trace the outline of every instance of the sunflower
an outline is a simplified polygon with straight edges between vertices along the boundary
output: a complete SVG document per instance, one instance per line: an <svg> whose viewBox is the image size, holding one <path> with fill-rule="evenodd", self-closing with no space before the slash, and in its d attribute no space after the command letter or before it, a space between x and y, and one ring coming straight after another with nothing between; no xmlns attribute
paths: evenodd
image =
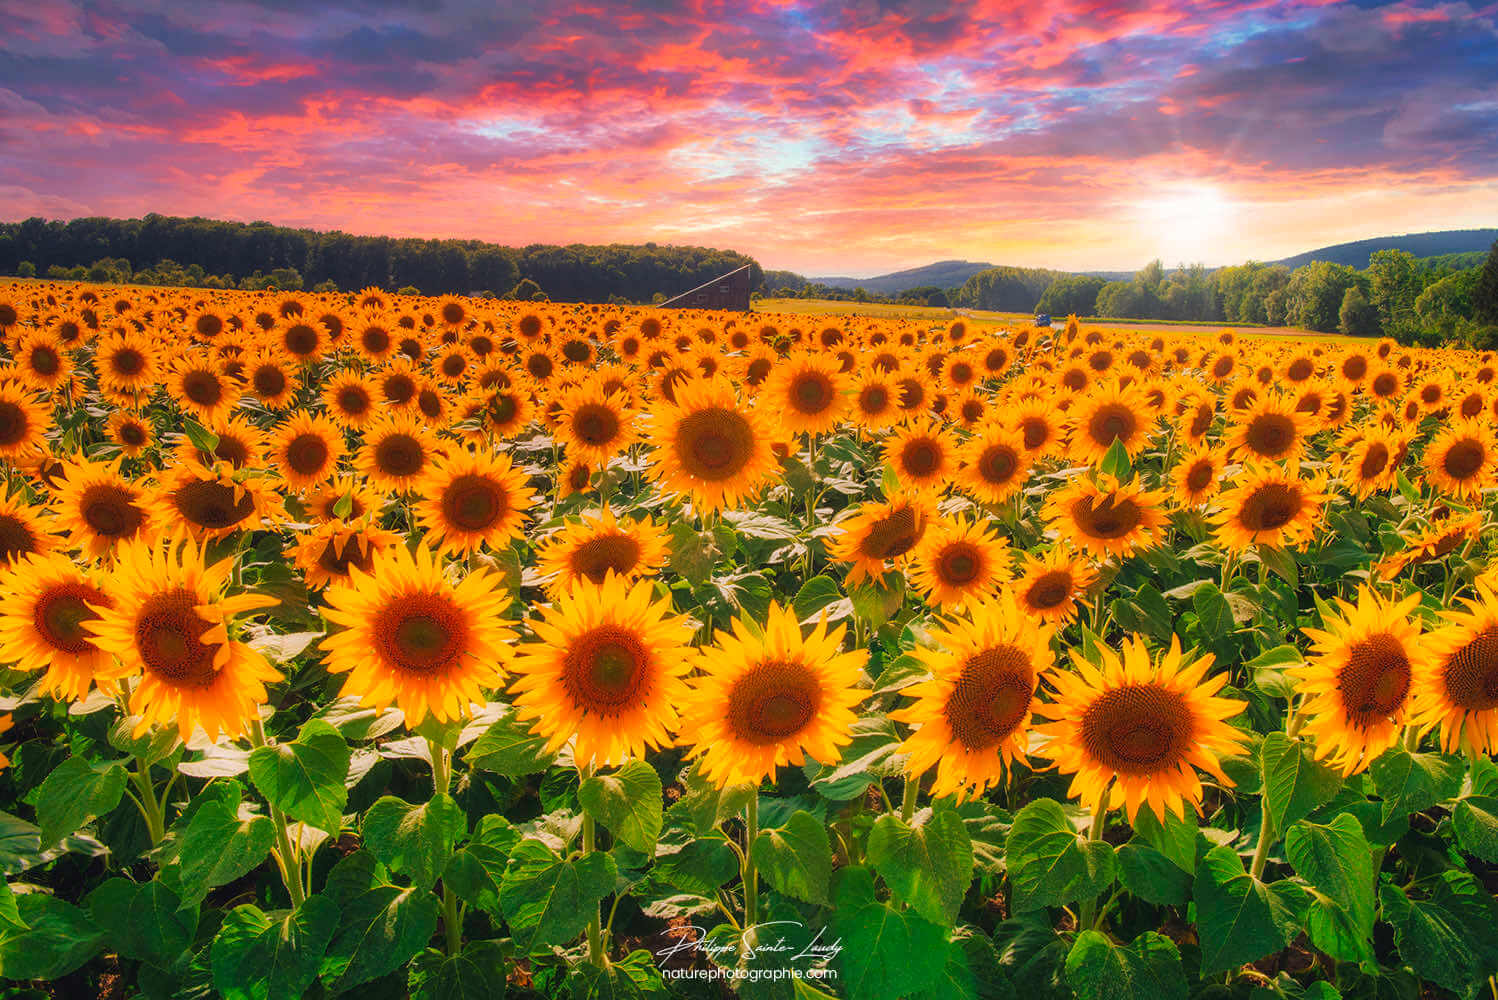
<svg viewBox="0 0 1498 1000"><path fill-rule="evenodd" d="M1073 554L1063 546L1058 545L1042 556L1024 553L1020 576L1011 589L1019 605L1028 615L1048 624L1063 625L1075 619L1080 600L1096 581L1097 573L1088 563Z"/></svg>
<svg viewBox="0 0 1498 1000"><path fill-rule="evenodd" d="M52 421L51 408L44 405L27 390L14 384L0 384L0 458L14 459L39 447Z"/></svg>
<svg viewBox="0 0 1498 1000"><path fill-rule="evenodd" d="M929 499L920 493L900 493L884 501L865 501L835 526L835 532L828 544L829 556L834 560L852 565L846 577L851 584L868 578L878 582L888 570L901 564L910 557L922 540L934 513Z"/></svg>
<svg viewBox="0 0 1498 1000"><path fill-rule="evenodd" d="M558 499L564 499L575 494L585 493L592 489L592 477L599 471L582 459L565 459L555 474L555 487Z"/></svg>
<svg viewBox="0 0 1498 1000"><path fill-rule="evenodd" d="M666 491L686 495L696 509L711 511L735 507L754 498L779 469L771 448L772 434L767 421L757 409L741 407L735 400L731 384L724 379L692 380L679 388L675 403L659 401L649 415L653 430L652 473Z"/></svg>
<svg viewBox="0 0 1498 1000"><path fill-rule="evenodd" d="M1062 435L1063 423L1058 414L1054 403L1035 400L1018 405L1010 422L1020 436L1025 451L1033 460L1052 454L1058 449Z"/></svg>
<svg viewBox="0 0 1498 1000"><path fill-rule="evenodd" d="M1312 419L1306 414L1296 410L1290 401L1269 395L1237 417L1227 433L1225 443L1233 455L1247 461L1295 461L1300 457Z"/></svg>
<svg viewBox="0 0 1498 1000"><path fill-rule="evenodd" d="M1312 536L1320 518L1323 505L1328 501L1324 475L1307 481L1275 464L1246 466L1231 481L1232 488L1219 496L1217 506L1208 519L1215 526L1217 540L1228 550L1239 551L1252 544L1266 545L1278 548L1303 546Z"/></svg>
<svg viewBox="0 0 1498 1000"><path fill-rule="evenodd" d="M355 467L375 488L388 492L401 492L415 487L428 472L434 460L438 441L428 424L409 411L384 415L369 427L364 436L364 442L355 458Z"/></svg>
<svg viewBox="0 0 1498 1000"><path fill-rule="evenodd" d="M915 420L898 429L885 444L882 458L894 471L899 482L910 489L931 492L943 491L956 465L956 447L948 434L933 420Z"/></svg>
<svg viewBox="0 0 1498 1000"><path fill-rule="evenodd" d="M1433 651L1422 641L1420 623L1410 615L1421 599L1418 591L1400 600L1384 599L1366 585L1359 585L1355 603L1336 599L1337 612L1322 622L1325 628L1301 630L1312 640L1307 665L1286 671L1297 680L1304 700L1299 710L1306 734L1314 739L1316 759L1328 759L1346 775L1359 772L1400 739L1409 712L1413 683L1430 673Z"/></svg>
<svg viewBox="0 0 1498 1000"><path fill-rule="evenodd" d="M985 523L961 519L955 520L939 519L930 525L914 554L909 575L910 585L924 596L928 603L945 610L955 610L973 602L990 598L1010 577L1008 562L1008 539L993 536Z"/></svg>
<svg viewBox="0 0 1498 1000"><path fill-rule="evenodd" d="M485 545L495 551L519 536L537 497L527 484L527 476L512 464L509 455L482 450L459 450L435 462L414 485L417 498L413 508L429 542L444 554L468 554Z"/></svg>
<svg viewBox="0 0 1498 1000"><path fill-rule="evenodd" d="M157 503L174 524L181 526L197 540L204 543L226 537L240 530L256 530L271 525L283 515L279 498L267 490L264 479L251 475L237 474L228 462L214 463L210 468L193 460L167 470L157 492Z"/></svg>
<svg viewBox="0 0 1498 1000"><path fill-rule="evenodd" d="M995 423L989 425L957 448L959 467L956 477L956 484L981 503L993 505L1002 503L1023 489L1033 461L1031 453L1026 450L1020 433Z"/></svg>
<svg viewBox="0 0 1498 1000"><path fill-rule="evenodd" d="M879 369L866 369L853 386L851 417L860 429L876 430L891 426L899 421L902 415L897 403L899 389L894 378Z"/></svg>
<svg viewBox="0 0 1498 1000"><path fill-rule="evenodd" d="M330 380L323 392L322 397L326 411L336 423L345 428L358 429L366 427L377 413L376 398L377 388L372 378L350 371L344 371Z"/></svg>
<svg viewBox="0 0 1498 1000"><path fill-rule="evenodd" d="M1378 367L1363 385L1363 389L1375 400L1382 402L1396 400L1403 394L1405 387L1404 376L1393 367Z"/></svg>
<svg viewBox="0 0 1498 1000"><path fill-rule="evenodd" d="M269 448L270 463L293 489L304 489L319 485L332 477L345 450L343 431L328 418L299 409L289 420L274 431Z"/></svg>
<svg viewBox="0 0 1498 1000"><path fill-rule="evenodd" d="M113 657L100 651L82 624L98 618L98 608L109 608L113 602L107 593L68 557L55 554L31 554L11 563L0 577L0 643L17 670L28 672L46 670L43 683L55 698L81 702L95 682L110 690L121 671Z"/></svg>
<svg viewBox="0 0 1498 1000"><path fill-rule="evenodd" d="M617 764L669 743L688 692L685 676L690 669L691 621L670 611L670 598L657 599L653 582L644 579L631 584L610 573L601 585L581 579L563 592L529 624L537 639L519 647L513 667L517 678L512 685L517 719L534 722L530 731L544 738L553 752L575 737L575 761L583 767Z"/></svg>
<svg viewBox="0 0 1498 1000"><path fill-rule="evenodd" d="M529 391L518 385L495 389L489 397L485 412L486 426L489 432L499 437L513 437L530 424L533 418L534 409Z"/></svg>
<svg viewBox="0 0 1498 1000"><path fill-rule="evenodd" d="M359 522L323 521L298 538L290 550L296 565L301 569L308 588L312 590L322 589L331 584L350 582L350 567L355 567L366 573L371 573L375 554L405 543L401 535L375 526L370 518Z"/></svg>
<svg viewBox="0 0 1498 1000"><path fill-rule="evenodd" d="M165 522L165 516L146 487L121 476L119 462L96 462L82 461L68 465L65 479L52 501L58 531L66 535L69 548L82 551L92 559L110 553L118 543L135 540L150 541Z"/></svg>
<svg viewBox="0 0 1498 1000"><path fill-rule="evenodd" d="M1397 461L1407 444L1400 433L1377 425L1369 425L1361 430L1357 438L1344 444L1339 465L1341 477L1357 499L1365 499L1372 493L1388 489L1395 483L1399 469Z"/></svg>
<svg viewBox="0 0 1498 1000"><path fill-rule="evenodd" d="M284 409L293 403L301 385L301 378L274 350L262 349L251 354L245 361L243 373L248 391L265 407L272 410Z"/></svg>
<svg viewBox="0 0 1498 1000"><path fill-rule="evenodd" d="M216 742L221 732L238 737L266 698L266 684L282 676L248 645L230 638L230 622L241 614L277 603L273 597L224 593L235 560L232 556L210 566L194 542L171 541L160 545L138 540L120 545L108 585L114 603L95 607L99 619L82 622L99 649L118 658L125 671L142 675L130 698L130 711L139 718L133 734L139 737L154 725L174 725L185 742L199 726Z"/></svg>
<svg viewBox="0 0 1498 1000"><path fill-rule="evenodd" d="M467 573L458 584L450 582L433 550L418 544L415 555L403 544L394 544L375 553L368 573L347 562L348 580L327 587L324 619L342 628L320 644L328 672L346 675L340 694L358 696L363 706L381 709L394 705L403 712L408 729L416 727L430 714L441 723L466 716L472 705L486 702L484 690L499 685L513 632L500 619L511 599L498 574L482 569Z"/></svg>
<svg viewBox="0 0 1498 1000"><path fill-rule="evenodd" d="M1485 581L1479 579L1476 599L1465 599L1466 609L1450 608L1441 611L1442 626L1424 637L1426 673L1413 678L1415 697L1410 723L1423 730L1439 727L1442 750L1447 753L1461 752L1471 755L1498 753L1498 597Z"/></svg>
<svg viewBox="0 0 1498 1000"><path fill-rule="evenodd" d="M1080 463L1093 464L1100 462L1115 442L1120 444L1131 457L1137 454L1145 443L1154 421L1148 417L1149 408L1142 394L1136 389L1116 382L1096 389L1080 401L1069 423L1068 457Z"/></svg>
<svg viewBox="0 0 1498 1000"><path fill-rule="evenodd" d="M431 370L435 378L444 384L455 385L462 383L474 367L474 358L472 352L462 345L450 345L438 353L431 366Z"/></svg>
<svg viewBox="0 0 1498 1000"><path fill-rule="evenodd" d="M692 721L688 758L701 758L701 774L720 788L732 784L758 784L784 765L802 765L808 756L822 764L834 764L851 739L856 707L869 694L857 686L868 655L865 650L841 651L845 625L829 632L824 617L807 637L793 610L772 602L764 626L739 618L700 651L701 672L682 704L682 717Z"/></svg>
<svg viewBox="0 0 1498 1000"><path fill-rule="evenodd" d="M1120 483L1113 475L1099 474L1095 480L1081 475L1064 488L1053 493L1043 511L1050 524L1070 543L1098 559L1114 555L1124 559L1137 550L1155 544L1157 531L1165 521L1161 507L1165 498L1164 492L1146 492L1136 477L1128 483Z"/></svg>
<svg viewBox="0 0 1498 1000"><path fill-rule="evenodd" d="M328 346L326 332L320 325L300 318L297 318L280 326L276 332L274 343L288 356L304 363L316 361L324 353Z"/></svg>
<svg viewBox="0 0 1498 1000"><path fill-rule="evenodd" d="M1173 636L1168 650L1155 662L1138 635L1124 640L1120 654L1105 645L1097 650L1102 661L1097 667L1077 656L1074 671L1054 671L1048 676L1057 693L1050 703L1036 706L1036 714L1050 721L1034 728L1045 741L1035 752L1052 760L1060 773L1074 775L1069 791L1087 810L1123 806L1131 824L1144 804L1163 822L1167 810L1182 818L1187 800L1199 813L1203 789L1196 768L1208 773L1224 787L1234 785L1221 768L1220 758L1245 754L1246 734L1223 721L1246 710L1246 702L1216 696L1229 675L1205 676L1214 661L1210 654L1186 664L1178 638Z"/></svg>
<svg viewBox="0 0 1498 1000"><path fill-rule="evenodd" d="M168 390L182 408L205 424L223 418L238 403L240 388L222 373L216 363L204 355L196 352L178 359L171 368L167 383Z"/></svg>
<svg viewBox="0 0 1498 1000"><path fill-rule="evenodd" d="M822 434L833 430L843 422L848 412L851 381L834 360L820 355L803 353L782 361L767 378L758 397L760 404L768 407L784 431L790 434Z"/></svg>
<svg viewBox="0 0 1498 1000"><path fill-rule="evenodd" d="M377 363L385 361L395 350L395 336L387 324L378 318L365 318L351 327L353 333L352 344L365 359Z"/></svg>
<svg viewBox="0 0 1498 1000"><path fill-rule="evenodd" d="M655 575L667 559L667 536L664 528L649 517L621 521L606 507L583 515L579 523L569 523L540 546L537 555L537 566L541 577L555 596L580 580L601 584L609 573L615 573L627 581Z"/></svg>
<svg viewBox="0 0 1498 1000"><path fill-rule="evenodd" d="M1179 508L1188 509L1200 506L1218 494L1224 469L1224 462L1220 452L1209 447L1199 446L1184 455L1171 471L1174 499Z"/></svg>
<svg viewBox="0 0 1498 1000"><path fill-rule="evenodd" d="M125 410L117 410L111 414L106 426L108 436L119 448L122 455L129 458L139 457L152 444L153 432L151 423L141 415Z"/></svg>
<svg viewBox="0 0 1498 1000"><path fill-rule="evenodd" d="M180 462L195 461L206 465L218 461L228 462L234 468L257 468L263 466L267 445L266 434L242 416L232 415L208 428L217 439L213 452L203 452L184 434L177 445L176 454Z"/></svg>
<svg viewBox="0 0 1498 1000"><path fill-rule="evenodd" d="M1203 442L1211 430L1216 417L1217 397L1192 396L1183 400L1184 405L1179 407L1178 432L1187 444L1195 445Z"/></svg>
<svg viewBox="0 0 1498 1000"><path fill-rule="evenodd" d="M13 363L21 381L33 389L51 392L71 383L74 367L73 356L56 336L46 331L32 331L22 338L13 350Z"/></svg>
<svg viewBox="0 0 1498 1000"><path fill-rule="evenodd" d="M596 384L590 383L569 389L558 398L561 412L556 426L557 436L570 454L574 454L593 464L601 465L622 452L638 438L635 428L635 411L626 406L624 393L606 393Z"/></svg>
<svg viewBox="0 0 1498 1000"><path fill-rule="evenodd" d="M1490 427L1482 421L1457 421L1438 432L1427 447L1424 456L1426 480L1438 489L1459 498L1475 499L1498 478L1498 444Z"/></svg>
<svg viewBox="0 0 1498 1000"><path fill-rule="evenodd" d="M965 617L940 620L929 632L931 645L919 644L912 653L932 677L901 692L916 701L889 716L916 728L899 749L908 755L906 773L918 777L935 766L938 774L930 789L933 799L954 794L960 801L970 795L979 795L1004 779L1005 771L1016 759L1025 760L1031 712L1038 684L1055 665L1051 647L1052 627L1036 624L1019 609L1011 596L975 603Z"/></svg>
<svg viewBox="0 0 1498 1000"><path fill-rule="evenodd" d="M341 475L309 492L304 496L301 503L307 517L316 522L335 521L354 522L378 515L386 500L359 477ZM346 513L341 516L338 511L339 505L346 501Z"/></svg>
<svg viewBox="0 0 1498 1000"><path fill-rule="evenodd" d="M145 335L131 330L125 330L102 339L95 347L94 365L101 389L114 399L127 398L142 393L148 396L154 392L159 376L159 368L156 349Z"/></svg>

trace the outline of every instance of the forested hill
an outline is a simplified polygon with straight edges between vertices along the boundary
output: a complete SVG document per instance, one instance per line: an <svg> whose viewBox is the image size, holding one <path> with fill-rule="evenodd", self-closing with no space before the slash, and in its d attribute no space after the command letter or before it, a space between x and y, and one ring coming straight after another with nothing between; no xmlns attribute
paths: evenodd
<svg viewBox="0 0 1498 1000"><path fill-rule="evenodd" d="M1418 233L1368 239L1329 246L1306 252L1275 262L1293 269L1315 261L1324 261L1360 269L1366 268L1373 253L1384 250L1398 250L1406 252L1417 258L1430 258L1453 254L1480 252L1485 253L1498 237L1498 229L1469 229Z"/></svg>
<svg viewBox="0 0 1498 1000"><path fill-rule="evenodd" d="M752 265L753 288L760 285L763 271L753 259L733 251L662 245L537 245L510 247L474 240L433 240L350 235L345 233L150 214L141 219L84 218L63 222L34 218L0 225L0 274L32 272L43 277L82 267L93 280L138 280L149 283L242 287L313 287L330 282L342 291L374 286L395 289L410 287L426 294L491 292L504 297L517 290L526 298L539 291L555 301L650 301L657 296L672 297L746 264Z"/></svg>

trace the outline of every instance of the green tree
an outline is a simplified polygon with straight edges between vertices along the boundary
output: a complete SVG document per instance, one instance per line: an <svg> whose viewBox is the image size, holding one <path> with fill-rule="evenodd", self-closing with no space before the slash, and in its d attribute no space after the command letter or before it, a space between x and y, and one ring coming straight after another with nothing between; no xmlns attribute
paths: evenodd
<svg viewBox="0 0 1498 1000"><path fill-rule="evenodd" d="M1388 328L1396 324L1407 323L1413 319L1415 302L1422 290L1421 269L1415 257L1404 250L1382 250L1372 254L1366 272L1369 285L1368 299L1377 310L1381 326Z"/></svg>
<svg viewBox="0 0 1498 1000"><path fill-rule="evenodd" d="M1338 329L1340 318L1339 310L1347 290L1358 283L1359 275L1353 268L1325 261L1314 261L1293 271L1286 287L1287 296L1285 321L1289 324L1323 332L1332 332Z"/></svg>
<svg viewBox="0 0 1498 1000"><path fill-rule="evenodd" d="M1471 292L1471 299L1474 318L1483 323L1498 324L1498 241L1494 242L1483 265Z"/></svg>
<svg viewBox="0 0 1498 1000"><path fill-rule="evenodd" d="M1097 315L1097 304L1099 293L1106 283L1102 278L1090 275L1063 275L1054 279L1047 287L1035 307L1036 311L1056 316L1076 315L1081 316Z"/></svg>
<svg viewBox="0 0 1498 1000"><path fill-rule="evenodd" d="M1339 310L1339 330L1346 335L1363 336L1377 335L1379 331L1379 318L1377 309L1368 299L1356 284L1346 289Z"/></svg>
<svg viewBox="0 0 1498 1000"><path fill-rule="evenodd" d="M17 266L16 272L18 276L25 278L34 278L36 274L36 267L34 263L28 260L22 260Z"/></svg>
<svg viewBox="0 0 1498 1000"><path fill-rule="evenodd" d="M510 299L525 301L533 300L536 293L543 291L537 281L530 278L523 278L510 291L506 297Z"/></svg>

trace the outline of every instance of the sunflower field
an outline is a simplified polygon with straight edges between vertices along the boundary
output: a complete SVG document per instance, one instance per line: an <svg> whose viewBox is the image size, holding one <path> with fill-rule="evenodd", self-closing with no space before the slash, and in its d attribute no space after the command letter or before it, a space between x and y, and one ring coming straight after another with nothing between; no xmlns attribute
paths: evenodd
<svg viewBox="0 0 1498 1000"><path fill-rule="evenodd" d="M0 765L0 997L757 998L1112 1000L1498 998L1498 576L1492 527L1498 476L1498 359L1464 352L1106 328L1008 329L966 321L742 314L391 295L268 293L16 281L0 285Z"/></svg>

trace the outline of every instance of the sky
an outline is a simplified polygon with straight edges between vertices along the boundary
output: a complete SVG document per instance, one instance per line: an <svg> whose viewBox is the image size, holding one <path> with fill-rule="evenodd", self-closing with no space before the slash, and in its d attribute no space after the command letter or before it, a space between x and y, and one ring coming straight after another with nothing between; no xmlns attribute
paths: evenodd
<svg viewBox="0 0 1498 1000"><path fill-rule="evenodd" d="M0 219L189 214L376 235L476 238L509 245L654 241L742 250L770 268L862 277L948 258L1067 269L1135 269L1151 259L1216 265L1279 257L1346 240L1405 232L1498 225L1498 2L1229 2L936 0L654 0L630 4L347 0L343 3L0 0Z"/></svg>

